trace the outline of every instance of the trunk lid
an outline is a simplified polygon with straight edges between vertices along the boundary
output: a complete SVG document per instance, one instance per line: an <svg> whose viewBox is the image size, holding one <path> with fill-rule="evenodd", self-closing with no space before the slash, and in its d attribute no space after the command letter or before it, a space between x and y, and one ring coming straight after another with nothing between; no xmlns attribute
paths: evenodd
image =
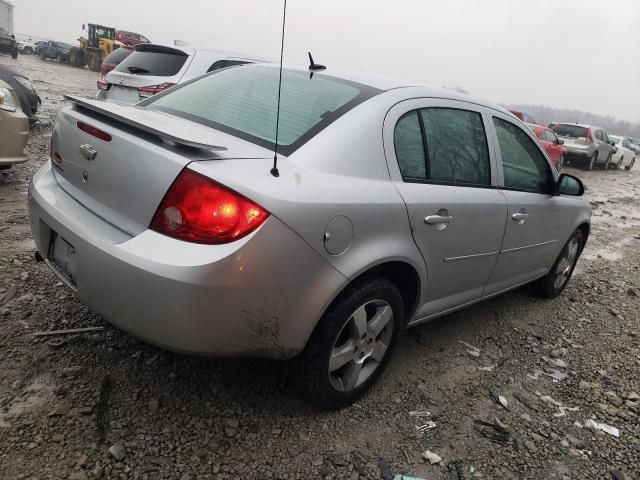
<svg viewBox="0 0 640 480"><path fill-rule="evenodd" d="M67 193L92 212L122 231L134 236L147 229L160 202L179 173L190 162L208 160L224 161L239 158L269 159L272 154L269 150L205 126L161 112L85 99L70 98L76 105L64 107L59 113L52 137L51 150L56 181ZM109 135L111 140L105 141L79 128L78 121ZM87 152L95 152L94 158Z"/></svg>

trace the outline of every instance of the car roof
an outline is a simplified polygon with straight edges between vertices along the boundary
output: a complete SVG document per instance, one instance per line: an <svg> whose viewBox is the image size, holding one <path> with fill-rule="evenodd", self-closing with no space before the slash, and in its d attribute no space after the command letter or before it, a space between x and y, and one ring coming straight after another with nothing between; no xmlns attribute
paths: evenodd
<svg viewBox="0 0 640 480"><path fill-rule="evenodd" d="M459 93L452 90L437 87L429 86L419 81L403 79L384 75L360 71L355 71L343 70L335 68L327 68L324 70L316 72L317 75L337 78L371 87L380 90L385 91L403 88L412 88L412 95L417 95L421 97L437 98L457 100L475 104L493 109L502 113L510 115L507 110L495 104L477 98L469 95ZM308 66L292 65L285 65L283 68L290 71L297 71L309 74L310 72ZM271 63L269 64L260 64L271 68L279 68L278 63ZM251 68L250 64L242 68Z"/></svg>

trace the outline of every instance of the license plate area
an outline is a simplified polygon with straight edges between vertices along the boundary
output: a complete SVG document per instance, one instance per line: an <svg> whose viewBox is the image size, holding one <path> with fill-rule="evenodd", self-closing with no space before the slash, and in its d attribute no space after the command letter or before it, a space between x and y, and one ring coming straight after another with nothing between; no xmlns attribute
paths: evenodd
<svg viewBox="0 0 640 480"><path fill-rule="evenodd" d="M49 265L61 278L66 283L72 288L76 289L76 252L74 247L60 236L54 231L52 231L47 261Z"/></svg>

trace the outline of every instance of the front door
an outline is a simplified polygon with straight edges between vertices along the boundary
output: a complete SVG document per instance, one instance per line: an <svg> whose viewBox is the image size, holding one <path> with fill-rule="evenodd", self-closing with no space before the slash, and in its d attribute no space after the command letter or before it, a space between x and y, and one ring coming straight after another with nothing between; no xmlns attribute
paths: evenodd
<svg viewBox="0 0 640 480"><path fill-rule="evenodd" d="M496 180L494 156L487 140L487 119L482 108L465 102L446 100L417 99L403 102L392 108L385 121L385 150L392 180L405 201L414 240L425 261L428 274L427 284L423 286L423 298L427 300L418 308L417 321L465 304L480 298L496 261L505 226L507 209L505 198L496 187Z"/></svg>
<svg viewBox="0 0 640 480"><path fill-rule="evenodd" d="M484 294L489 295L543 276L552 265L562 246L562 241L568 237L567 226L563 214L564 210L559 202L559 197L554 195L556 173L530 134L506 116L494 111L491 124L496 137L499 149L501 185L508 204L508 215L504 238L496 266Z"/></svg>

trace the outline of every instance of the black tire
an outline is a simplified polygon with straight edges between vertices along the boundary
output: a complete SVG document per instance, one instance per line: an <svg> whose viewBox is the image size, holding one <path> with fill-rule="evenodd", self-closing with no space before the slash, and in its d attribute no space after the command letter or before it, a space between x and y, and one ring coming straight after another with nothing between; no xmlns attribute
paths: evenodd
<svg viewBox="0 0 640 480"><path fill-rule="evenodd" d="M57 62L60 63L64 63L64 56L62 54L58 53L56 57Z"/></svg>
<svg viewBox="0 0 640 480"><path fill-rule="evenodd" d="M341 293L327 310L316 327L304 350L297 359L299 375L305 395L310 402L323 409L335 409L351 404L363 395L376 381L384 371L393 353L399 333L404 325L404 307L402 297L397 287L385 278L379 277L367 277L357 282ZM345 333L356 312L375 302L385 303L392 310L392 322L391 333L385 327L376 338L375 343L371 346L371 341L362 337L363 347L354 346L353 358L363 358L363 353L358 348L374 348L378 343L378 338L383 335L387 336L387 346L380 361L373 360L372 370L360 384L348 390L339 390L334 387L336 380L331 375L343 367L330 371L330 361L331 353ZM366 366L373 357L368 354L362 364ZM350 362L343 365L345 369L351 366Z"/></svg>
<svg viewBox="0 0 640 480"><path fill-rule="evenodd" d="M597 152L593 152L595 153L588 159L587 166L587 170L593 170L597 160Z"/></svg>
<svg viewBox="0 0 640 480"><path fill-rule="evenodd" d="M39 56L41 60L46 60L46 56L44 52L41 51Z"/></svg>
<svg viewBox="0 0 640 480"><path fill-rule="evenodd" d="M11 56L14 60L18 58L18 52L13 52Z"/></svg>
<svg viewBox="0 0 640 480"><path fill-rule="evenodd" d="M70 48L69 57L69 61L71 65L78 68L82 68L85 64L83 51L76 47Z"/></svg>
<svg viewBox="0 0 640 480"><path fill-rule="evenodd" d="M30 47L25 47L24 52L24 54L31 55L33 54L33 49Z"/></svg>
<svg viewBox="0 0 640 480"><path fill-rule="evenodd" d="M626 172L627 171L630 171L633 167L635 163L635 157L634 157L629 165L625 167Z"/></svg>
<svg viewBox="0 0 640 480"><path fill-rule="evenodd" d="M98 54L96 53L90 53L87 60L87 65L90 70L95 72L99 72L100 70L101 64L101 60Z"/></svg>
<svg viewBox="0 0 640 480"><path fill-rule="evenodd" d="M602 168L604 170L608 170L611 162L612 156L612 154L610 153L607 158L605 163Z"/></svg>
<svg viewBox="0 0 640 480"><path fill-rule="evenodd" d="M570 237L565 244L560 254L549 271L546 276L539 280L539 294L544 297L552 299L561 294L571 277L581 253L584 245L584 237L582 231L577 228ZM563 268L563 278L559 285L557 281L560 274L558 270L562 261L566 258L575 239L577 242L575 256L572 261Z"/></svg>

